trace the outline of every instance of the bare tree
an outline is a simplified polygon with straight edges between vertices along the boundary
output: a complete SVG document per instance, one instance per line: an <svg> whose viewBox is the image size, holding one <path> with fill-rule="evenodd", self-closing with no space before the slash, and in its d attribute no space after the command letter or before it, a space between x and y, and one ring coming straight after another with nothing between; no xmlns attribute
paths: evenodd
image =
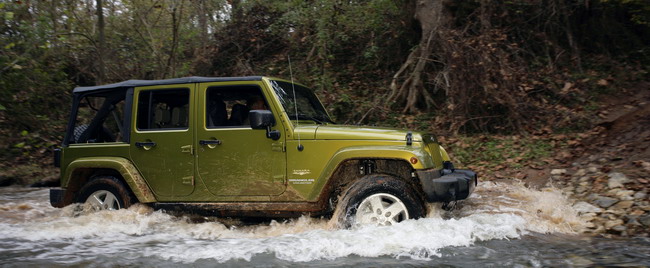
<svg viewBox="0 0 650 268"><path fill-rule="evenodd" d="M105 39L105 27L103 11L103 0L96 0L97 10L97 18L98 38L98 42L97 46L98 52L98 71L96 84L103 84L105 76L105 66L104 57L106 44Z"/></svg>
<svg viewBox="0 0 650 268"><path fill-rule="evenodd" d="M393 77L391 84L391 92L388 98L389 103L392 102L403 103L404 107L403 112L415 112L418 104L419 100L424 100L424 104L429 108L434 102L430 92L425 89L423 82L423 74L428 63L431 59L432 50L437 38L439 38L439 30L447 26L451 20L451 16L447 10L445 5L448 0L416 0L414 18L420 23L422 37L418 45L412 51L405 62Z"/></svg>

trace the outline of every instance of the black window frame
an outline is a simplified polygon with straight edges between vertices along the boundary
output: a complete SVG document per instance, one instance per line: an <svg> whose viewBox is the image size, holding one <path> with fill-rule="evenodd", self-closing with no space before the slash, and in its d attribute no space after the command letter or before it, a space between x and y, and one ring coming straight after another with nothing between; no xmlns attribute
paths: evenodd
<svg viewBox="0 0 650 268"><path fill-rule="evenodd" d="M106 142L91 143L85 142L82 143L70 142L74 135L74 130L76 126L78 114L81 102L85 97L105 94L108 95L114 92L115 96L123 92L124 98L119 101L124 101L124 108L122 122L122 128L121 130L122 140L118 142L109 142L118 144L131 142L130 141L131 106L133 101L133 88L110 88L112 89L107 89L88 92L73 93L73 98L70 113L63 140L62 147L68 147L72 144L94 145L97 144L105 144Z"/></svg>
<svg viewBox="0 0 650 268"><path fill-rule="evenodd" d="M191 103L192 94L190 88L186 87L180 87L176 88L165 88L145 89L138 91L138 102L133 104L135 111L135 129L140 132L150 132L169 131L190 130L191 120L192 120L191 115L192 107L190 107ZM141 129L139 126L140 110L141 94L144 92L169 91L172 91L175 90L185 90L187 93L187 103L188 107L187 112L187 127L163 128L151 128ZM149 100L147 100L148 104L147 111L147 118L151 119L153 94L149 94ZM151 126L152 122L148 121L146 125Z"/></svg>

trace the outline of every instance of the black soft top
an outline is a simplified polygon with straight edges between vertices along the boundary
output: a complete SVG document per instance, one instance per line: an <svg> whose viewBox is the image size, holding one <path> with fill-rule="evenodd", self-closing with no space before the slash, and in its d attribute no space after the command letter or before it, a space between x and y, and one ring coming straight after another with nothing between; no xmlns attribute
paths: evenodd
<svg viewBox="0 0 650 268"><path fill-rule="evenodd" d="M158 80L129 80L111 84L95 86L81 87L76 87L73 91L73 93L81 93L107 89L128 88L132 87L149 86L159 85L180 84L190 83L213 82L236 81L258 81L262 80L262 76L233 77L201 77L193 76L191 77L177 78Z"/></svg>

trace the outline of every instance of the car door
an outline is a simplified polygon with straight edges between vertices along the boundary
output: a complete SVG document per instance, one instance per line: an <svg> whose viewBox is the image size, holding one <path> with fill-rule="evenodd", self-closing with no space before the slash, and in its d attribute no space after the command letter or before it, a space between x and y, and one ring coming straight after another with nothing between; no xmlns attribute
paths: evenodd
<svg viewBox="0 0 650 268"><path fill-rule="evenodd" d="M248 120L248 112L252 109L261 109L274 110L269 104L268 97L264 92L262 82L227 82L203 83L198 86L200 108L198 109L197 150L197 174L204 183L211 194L217 196L252 196L279 195L284 191L286 175L286 158L283 139L275 141L266 137L266 130L260 129L252 129ZM281 125L277 124L272 128L283 132ZM277 113L274 112L277 123Z"/></svg>
<svg viewBox="0 0 650 268"><path fill-rule="evenodd" d="M131 133L130 157L137 168L160 201L177 200L192 193L195 185L194 174L193 136L194 131L192 110L194 106L195 84L184 84L180 85L154 86L134 88L134 111L132 119L133 125Z"/></svg>

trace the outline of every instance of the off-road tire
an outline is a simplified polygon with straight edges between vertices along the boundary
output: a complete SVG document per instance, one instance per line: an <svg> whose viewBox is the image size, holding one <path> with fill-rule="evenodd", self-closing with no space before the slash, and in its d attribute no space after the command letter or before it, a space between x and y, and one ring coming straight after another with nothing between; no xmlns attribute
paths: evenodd
<svg viewBox="0 0 650 268"><path fill-rule="evenodd" d="M425 210L424 205L415 192L407 183L394 177L387 175L370 175L353 183L343 194L337 209L343 210L335 212L339 226L345 228L349 228L357 224L355 220L359 207L363 201L372 196L378 194L385 196L391 196L396 198L404 204L408 213L408 218L399 220L400 222L407 219L417 219L425 216Z"/></svg>
<svg viewBox="0 0 650 268"><path fill-rule="evenodd" d="M77 203L85 203L91 195L103 191L107 191L114 195L119 205L119 209L128 207L137 202L137 200L125 185L117 178L112 176L105 175L103 176L98 176L93 178L84 185L80 190L76 200ZM106 209L104 208L99 208L99 210Z"/></svg>

